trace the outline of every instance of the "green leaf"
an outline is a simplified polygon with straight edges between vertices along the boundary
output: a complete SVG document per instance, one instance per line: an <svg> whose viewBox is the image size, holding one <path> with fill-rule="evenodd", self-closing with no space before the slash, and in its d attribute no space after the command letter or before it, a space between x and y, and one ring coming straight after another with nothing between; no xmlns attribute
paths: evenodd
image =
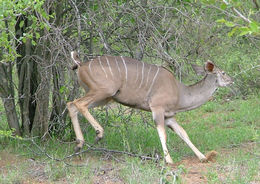
<svg viewBox="0 0 260 184"><path fill-rule="evenodd" d="M221 19L216 20L217 23L225 23L227 21L223 18Z"/></svg>
<svg viewBox="0 0 260 184"><path fill-rule="evenodd" d="M226 20L225 25L228 27L234 27L235 25L233 22L227 21Z"/></svg>
<svg viewBox="0 0 260 184"><path fill-rule="evenodd" d="M241 31L239 35L239 36L243 36L249 34L251 34L251 32L248 28L248 30Z"/></svg>
<svg viewBox="0 0 260 184"><path fill-rule="evenodd" d="M22 40L23 43L26 43L27 40L26 37L23 37Z"/></svg>
<svg viewBox="0 0 260 184"><path fill-rule="evenodd" d="M37 43L33 40L31 40L32 45L35 46Z"/></svg>
<svg viewBox="0 0 260 184"><path fill-rule="evenodd" d="M258 32L258 26L256 22L251 22L249 25L252 32Z"/></svg>
<svg viewBox="0 0 260 184"><path fill-rule="evenodd" d="M22 28L24 25L24 21L22 21L19 23L19 27Z"/></svg>
<svg viewBox="0 0 260 184"><path fill-rule="evenodd" d="M90 8L95 11L99 8L98 4L95 4L90 7Z"/></svg>
<svg viewBox="0 0 260 184"><path fill-rule="evenodd" d="M61 86L59 90L60 93L63 94L66 88L63 86Z"/></svg>
<svg viewBox="0 0 260 184"><path fill-rule="evenodd" d="M231 37L238 31L238 27L234 27L228 34L229 37Z"/></svg>
<svg viewBox="0 0 260 184"><path fill-rule="evenodd" d="M36 35L36 39L39 39L40 38L40 34L37 32L34 34Z"/></svg>
<svg viewBox="0 0 260 184"><path fill-rule="evenodd" d="M222 3L220 7L223 11L224 10L227 8L227 5L224 3Z"/></svg>
<svg viewBox="0 0 260 184"><path fill-rule="evenodd" d="M135 24L135 20L132 16L130 19L130 21L134 24Z"/></svg>
<svg viewBox="0 0 260 184"><path fill-rule="evenodd" d="M239 28L240 33L239 36L243 36L247 34L251 34L252 33L250 29L247 27L243 27Z"/></svg>
<svg viewBox="0 0 260 184"><path fill-rule="evenodd" d="M243 36L249 34L251 32L249 31L242 31L239 35L239 36Z"/></svg>

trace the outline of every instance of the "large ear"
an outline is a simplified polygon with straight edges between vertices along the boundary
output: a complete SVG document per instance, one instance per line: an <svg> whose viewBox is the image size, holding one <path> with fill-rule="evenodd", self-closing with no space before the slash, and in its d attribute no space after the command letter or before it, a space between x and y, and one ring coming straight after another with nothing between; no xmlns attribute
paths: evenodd
<svg viewBox="0 0 260 184"><path fill-rule="evenodd" d="M205 75L206 73L204 69L204 67L199 66L195 64L191 64L191 65L193 69L197 75Z"/></svg>
<svg viewBox="0 0 260 184"><path fill-rule="evenodd" d="M213 72L215 66L212 62L208 60L205 64L205 68L206 72Z"/></svg>

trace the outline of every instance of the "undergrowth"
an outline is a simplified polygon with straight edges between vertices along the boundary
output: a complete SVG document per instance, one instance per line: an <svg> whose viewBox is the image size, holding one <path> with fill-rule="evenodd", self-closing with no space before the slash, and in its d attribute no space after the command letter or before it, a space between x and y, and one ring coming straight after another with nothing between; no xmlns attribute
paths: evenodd
<svg viewBox="0 0 260 184"><path fill-rule="evenodd" d="M0 183L13 183L18 181L23 182L34 175L37 180L29 180L29 183L38 183L41 179L50 183L65 181L68 183L92 183L99 180L102 184L102 178L108 178L108 180L120 183L170 183L174 181L178 183L182 182L180 175L184 173L185 168L178 168L174 171L179 175L169 174L171 169L167 170L162 159L157 164L153 161L143 161L139 158L131 157L125 155L99 151L93 151L89 150L85 154L81 154L81 160L77 155L67 159L63 159L72 153L76 142L67 142L57 137L52 137L48 140L43 141L37 138L31 139L26 139L10 138L10 134L2 134L0 137L0 150L1 155L9 154L14 155L16 159L20 161L18 164L14 161L6 159L3 156L0 161ZM247 100L237 99L229 101L215 100L209 102L196 110L178 114L176 118L179 123L186 130L192 141L201 152L204 153L213 150L219 151L226 148L234 147L238 147L248 142L259 143L260 113L260 99L258 95ZM111 150L118 150L151 157L157 157L162 158L162 151L161 146L157 132L152 121L150 113L142 113L141 116L139 111L129 112L125 114L116 111L112 107L111 112L108 108L108 115L101 110L97 110L94 115L104 128L105 132L104 138L95 147ZM209 183L249 183L257 180L259 165L259 157L250 157L250 155L259 155L259 149L254 148L248 152L238 150L235 154L229 155L228 153L222 157L218 159L217 163L223 163L222 167L217 165L205 174ZM174 133L170 130L167 130L168 137L167 144L171 155L175 162L181 161L183 158L195 155L186 144ZM90 145L94 143L95 133L92 127L83 120L81 125L85 138L86 143ZM219 173L224 173L231 168L232 173L225 175ZM82 150L87 150L87 145ZM38 169L40 173L34 173ZM243 171L243 177L240 175Z"/></svg>

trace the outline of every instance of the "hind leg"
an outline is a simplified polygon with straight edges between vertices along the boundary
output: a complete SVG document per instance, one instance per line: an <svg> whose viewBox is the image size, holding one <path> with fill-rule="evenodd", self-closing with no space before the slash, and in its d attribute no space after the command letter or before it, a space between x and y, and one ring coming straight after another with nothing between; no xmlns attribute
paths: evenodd
<svg viewBox="0 0 260 184"><path fill-rule="evenodd" d="M96 132L96 142L97 142L103 137L104 131L102 127L94 118L90 113L88 109L91 104L95 104L95 102L100 102L100 101L104 102L104 100L110 97L110 95L106 93L94 92L95 91L91 92L88 92L85 97L80 98L68 103L68 107L72 121L74 129L77 139L78 142L76 150L79 151L77 150L81 149L84 143L84 139L82 134L81 131L77 118L75 118L75 112L73 112L77 110L80 111L89 122L95 130Z"/></svg>
<svg viewBox="0 0 260 184"><path fill-rule="evenodd" d="M84 142L84 138L81 130L80 127L77 114L78 114L78 110L74 104L72 103L74 102L69 102L68 101L67 106L69 112L69 116L70 115L74 130L74 131L76 135L76 139L77 145L75 149L75 152L78 152L79 149L83 147Z"/></svg>

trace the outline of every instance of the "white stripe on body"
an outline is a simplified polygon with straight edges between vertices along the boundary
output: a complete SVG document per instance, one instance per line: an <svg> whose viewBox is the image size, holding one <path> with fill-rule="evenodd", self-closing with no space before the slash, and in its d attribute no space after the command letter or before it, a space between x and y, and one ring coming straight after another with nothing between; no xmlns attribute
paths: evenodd
<svg viewBox="0 0 260 184"><path fill-rule="evenodd" d="M107 57L105 56L109 69L112 76L113 76L112 70L110 64L110 63Z"/></svg>
<svg viewBox="0 0 260 184"><path fill-rule="evenodd" d="M99 63L102 69L106 76L106 78L108 78L107 74L101 62L100 57L99 55L98 57Z"/></svg>
<svg viewBox="0 0 260 184"><path fill-rule="evenodd" d="M118 61L116 58L115 56L115 58L116 64L121 78L122 76L121 71L119 66Z"/></svg>
<svg viewBox="0 0 260 184"><path fill-rule="evenodd" d="M121 58L123 61L125 69L125 74L126 82L127 84L127 67L124 59L122 55Z"/></svg>
<svg viewBox="0 0 260 184"><path fill-rule="evenodd" d="M145 86L147 86L149 81L149 75L152 67L151 66L153 65L150 65L149 70L147 76L147 80Z"/></svg>
<svg viewBox="0 0 260 184"><path fill-rule="evenodd" d="M142 64L142 75L141 82L138 88L141 88L143 81L144 75L143 77L144 73L144 62L142 62L143 66Z"/></svg>
<svg viewBox="0 0 260 184"><path fill-rule="evenodd" d="M147 95L149 95L150 92L152 88L156 78L159 72L159 68L160 69L157 65L157 70L156 74L155 74L151 85L148 91Z"/></svg>
<svg viewBox="0 0 260 184"><path fill-rule="evenodd" d="M138 66L139 62L137 62L137 67L136 74L137 72L135 83L137 83L139 75L138 69L139 67Z"/></svg>

